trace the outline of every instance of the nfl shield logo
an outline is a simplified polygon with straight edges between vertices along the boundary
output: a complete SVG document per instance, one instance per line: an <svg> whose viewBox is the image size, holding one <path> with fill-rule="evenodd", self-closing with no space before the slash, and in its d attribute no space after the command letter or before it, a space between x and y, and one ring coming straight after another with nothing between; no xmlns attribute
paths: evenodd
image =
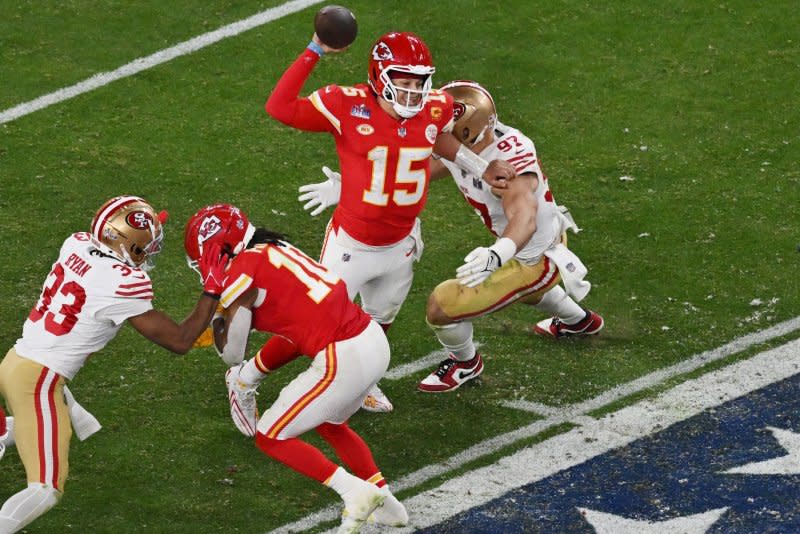
<svg viewBox="0 0 800 534"><path fill-rule="evenodd" d="M350 261L351 257L352 256L348 253L343 253L342 257L342 261L345 262L346 262Z"/></svg>

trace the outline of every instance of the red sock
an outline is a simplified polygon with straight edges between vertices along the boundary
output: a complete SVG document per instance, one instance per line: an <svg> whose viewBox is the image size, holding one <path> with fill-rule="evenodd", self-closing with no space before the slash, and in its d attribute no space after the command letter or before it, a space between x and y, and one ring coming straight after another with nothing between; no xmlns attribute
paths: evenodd
<svg viewBox="0 0 800 534"><path fill-rule="evenodd" d="M293 360L300 354L295 344L283 337L274 334L262 347L257 353L255 362L257 367L263 374L274 370Z"/></svg>
<svg viewBox="0 0 800 534"><path fill-rule="evenodd" d="M4 435L5 434L7 430L6 423L6 417L5 412L2 406L0 406L0 436Z"/></svg>
<svg viewBox="0 0 800 534"><path fill-rule="evenodd" d="M334 474L338 466L332 462L317 448L297 438L292 438L285 440L270 439L259 432L256 437L256 445L266 454L272 458L281 462L299 473L323 483Z"/></svg>
<svg viewBox="0 0 800 534"><path fill-rule="evenodd" d="M337 455L353 474L364 480L374 483L381 487L385 485L382 476L378 479L370 480L379 472L369 447L363 439L345 423L341 424L323 423L315 429L320 436L333 447Z"/></svg>

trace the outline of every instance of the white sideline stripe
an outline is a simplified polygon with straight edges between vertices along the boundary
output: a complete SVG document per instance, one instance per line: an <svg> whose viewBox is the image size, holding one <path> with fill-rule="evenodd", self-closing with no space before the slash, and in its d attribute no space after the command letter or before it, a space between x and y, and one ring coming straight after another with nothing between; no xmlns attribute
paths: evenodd
<svg viewBox="0 0 800 534"><path fill-rule="evenodd" d="M576 412L561 410L558 415L549 417L526 426L482 441L455 455L445 462L424 467L391 483L392 491L396 492L416 486L483 456L493 453L515 442L532 437L554 426L572 421L571 419L600 408L608 403L607 395L604 393L585 402L573 405L574 408L580 407L584 412ZM800 316L772 326L762 331L740 337L717 349L705 352L686 361L693 361L701 356L715 354L720 351L726 355L734 354L766 341L788 334L800 328ZM330 506L294 522L282 526L270 532L270 534L284 534L304 531L315 527L324 522L335 520L340 514L340 504ZM643 388L652 387L657 383L641 383L641 380L634 380L631 384L635 383ZM626 384L612 390L624 391ZM658 372L646 376L656 376ZM611 397L612 402L619 397Z"/></svg>
<svg viewBox="0 0 800 534"><path fill-rule="evenodd" d="M588 424L529 447L500 460L495 464L480 468L448 481L438 487L405 500L412 526L391 531L403 533L437 524L456 514L483 504L515 489L538 481L644 437L658 432L709 409L800 373L800 338L783 345L758 354L749 359L685 382L652 399L644 400L605 416ZM362 532L373 532L371 528Z"/></svg>
<svg viewBox="0 0 800 534"><path fill-rule="evenodd" d="M560 409L556 408L556 415L564 418L573 415L582 415L633 394L654 386L676 376L691 372L707 364L745 350L750 347L790 333L800 328L800 316L772 326L762 331L746 335L736 339L720 347L702 353L673 365L653 372L627 383L615 387L592 399L576 404L570 405ZM502 402L505 407L514 408L549 415L546 411L542 411L543 405L522 400Z"/></svg>
<svg viewBox="0 0 800 534"><path fill-rule="evenodd" d="M39 110L101 87L120 79L128 77L181 56L189 54L229 37L235 36L249 30L322 2L322 0L293 0L266 10L244 19L198 36L166 49L154 53L146 57L136 59L112 71L98 73L83 81L0 112L0 124L7 123Z"/></svg>

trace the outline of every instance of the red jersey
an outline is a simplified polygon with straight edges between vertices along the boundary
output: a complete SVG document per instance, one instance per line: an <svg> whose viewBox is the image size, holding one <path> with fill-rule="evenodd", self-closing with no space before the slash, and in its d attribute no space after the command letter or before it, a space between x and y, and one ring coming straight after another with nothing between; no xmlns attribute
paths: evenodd
<svg viewBox="0 0 800 534"><path fill-rule="evenodd" d="M280 335L294 342L301 353L312 356L333 342L351 338L363 331L371 319L359 306L350 301L344 282L331 272L296 248L286 243L280 245L270 244L259 245L236 256L229 267L221 300L223 307L228 308L247 288L256 287L265 293L263 300L253 311L252 325L255 329Z"/></svg>
<svg viewBox="0 0 800 534"><path fill-rule="evenodd" d="M316 91L303 100L296 97L318 58L313 52L305 51L286 72L278 83L266 106L269 113L286 124L302 129L314 131L327 131L334 136L342 175L341 199L333 214L333 224L344 229L350 236L365 244L379 246L396 243L410 234L416 218L426 203L430 180L430 158L437 136L453 127L453 99L448 93L432 90L424 108L411 119L395 119L381 108L377 98L367 85L362 84L351 87L330 85Z"/></svg>

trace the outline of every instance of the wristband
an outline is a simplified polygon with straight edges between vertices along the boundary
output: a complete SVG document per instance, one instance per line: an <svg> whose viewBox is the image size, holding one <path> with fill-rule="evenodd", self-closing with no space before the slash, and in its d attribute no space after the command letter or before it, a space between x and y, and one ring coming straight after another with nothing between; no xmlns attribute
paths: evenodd
<svg viewBox="0 0 800 534"><path fill-rule="evenodd" d="M221 297L221 295L212 293L212 292L207 291L203 291L203 295L207 296L217 301L219 301Z"/></svg>
<svg viewBox="0 0 800 534"><path fill-rule="evenodd" d="M516 254L517 250L517 245L511 238L505 237L501 237L488 249L497 255L501 266L506 264L506 262L513 258Z"/></svg>
<svg viewBox="0 0 800 534"><path fill-rule="evenodd" d="M307 48L309 50L321 57L325 54L325 52L322 47L312 40L308 45Z"/></svg>

